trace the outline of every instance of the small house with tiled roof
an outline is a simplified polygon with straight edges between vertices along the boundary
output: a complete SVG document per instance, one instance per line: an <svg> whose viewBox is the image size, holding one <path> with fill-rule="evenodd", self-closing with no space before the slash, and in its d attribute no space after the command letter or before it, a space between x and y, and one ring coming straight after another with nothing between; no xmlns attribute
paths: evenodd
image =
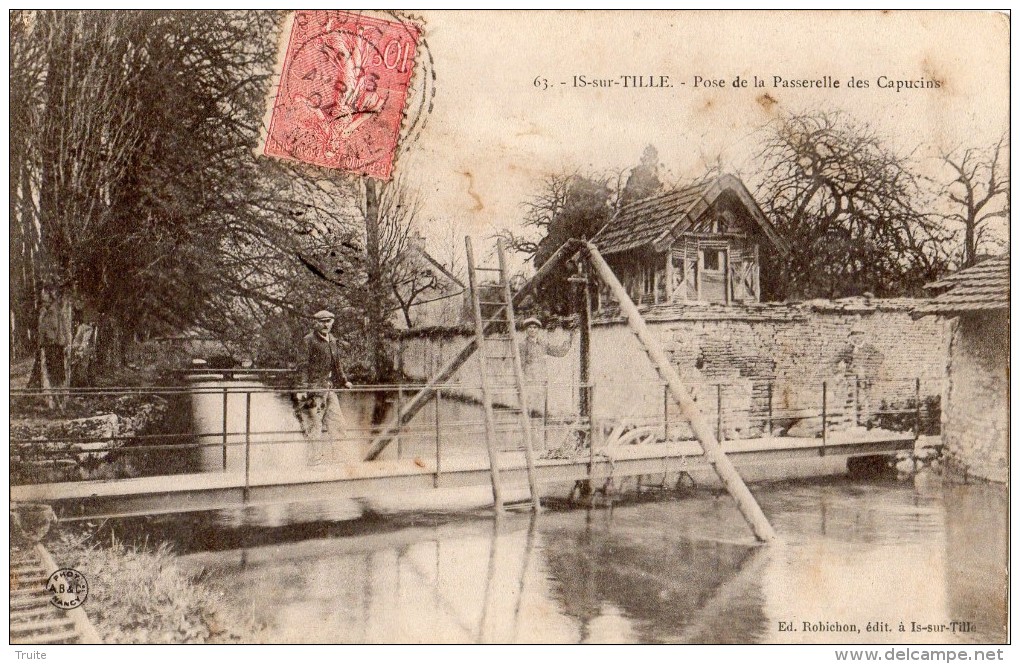
<svg viewBox="0 0 1020 664"><path fill-rule="evenodd" d="M743 183L731 174L722 176L631 203L623 207L593 239L636 304L665 304L696 301L728 304L760 301L762 297L760 257L766 251L788 253L789 247L765 216ZM604 292L599 304L607 304Z"/></svg>
<svg viewBox="0 0 1020 664"><path fill-rule="evenodd" d="M937 295L914 308L914 318L935 315L953 319L945 393L942 434L946 471L949 476L965 480L973 478L1002 482L1008 481L1009 403L1009 307L1010 301L1009 256L1002 256L990 259L927 286Z"/></svg>

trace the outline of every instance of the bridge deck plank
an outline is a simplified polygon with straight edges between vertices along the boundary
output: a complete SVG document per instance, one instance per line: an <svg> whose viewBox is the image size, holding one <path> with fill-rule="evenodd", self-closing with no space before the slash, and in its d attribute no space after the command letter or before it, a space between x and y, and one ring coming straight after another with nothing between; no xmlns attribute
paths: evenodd
<svg viewBox="0 0 1020 664"><path fill-rule="evenodd" d="M417 488L436 474L435 461L431 459L402 459L340 464L314 470L304 467L251 470L248 488L266 499L287 494L288 487L307 489L316 485L352 484L346 491L336 487L329 492L353 496L385 492L387 487L410 490ZM11 500L15 502L43 502L159 496L165 499L177 495L207 494L230 500L235 492L245 487L244 472L205 472L192 474L11 486ZM696 463L703 454L695 441L619 446L611 449L611 460L604 454L597 454L593 474L598 476L646 473L671 461L687 460ZM818 455L821 451L820 439L783 437L725 441L724 450L743 466L776 458ZM856 432L853 436L835 431L829 435L825 449L828 455L886 453L915 446L911 435L892 436L887 432ZM477 481L487 483L488 459L484 454L443 457L441 475L444 486L468 486ZM559 481L585 478L588 472L588 457L575 459L539 459L537 463L544 481ZM517 481L525 462L523 452L504 452L503 465L511 472L511 481ZM917 445L939 445L938 437L922 437Z"/></svg>

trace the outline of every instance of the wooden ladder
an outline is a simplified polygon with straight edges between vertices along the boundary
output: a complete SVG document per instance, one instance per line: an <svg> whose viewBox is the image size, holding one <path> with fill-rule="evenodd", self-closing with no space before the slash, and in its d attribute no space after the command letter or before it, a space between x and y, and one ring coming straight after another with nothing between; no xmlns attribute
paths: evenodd
<svg viewBox="0 0 1020 664"><path fill-rule="evenodd" d="M490 464L494 504L497 511L503 511L504 500L500 474L500 466L488 360L511 358L517 395L520 429L523 438L532 511L540 511L540 496L535 467L531 418L518 342L513 304L513 294L508 280L504 245L502 240L497 241L498 268L477 267L470 237L465 237L468 273L477 347L485 425L485 435ZM492 272L498 275L497 288L487 287L479 282L478 272ZM492 355L490 349L506 347L509 352ZM483 287L487 298L495 298L483 300ZM487 328L495 332L486 335ZM484 311L489 317L483 318L483 304Z"/></svg>

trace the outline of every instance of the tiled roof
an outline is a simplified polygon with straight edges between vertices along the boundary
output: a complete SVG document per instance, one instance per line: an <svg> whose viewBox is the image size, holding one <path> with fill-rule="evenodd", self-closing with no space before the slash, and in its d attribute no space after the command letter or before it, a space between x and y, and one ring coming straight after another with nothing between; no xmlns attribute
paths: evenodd
<svg viewBox="0 0 1020 664"><path fill-rule="evenodd" d="M660 242L671 232L676 233L683 232L695 222L723 191L734 191L744 202L752 216L772 242L785 253L789 247L765 218L757 204L740 180L729 174L628 204L620 209L604 228L592 239L603 254L613 254Z"/></svg>
<svg viewBox="0 0 1020 664"><path fill-rule="evenodd" d="M1009 257L1007 255L989 259L979 264L960 271L944 279L929 285L930 288L949 289L917 307L914 312L915 317L938 314L949 315L956 315L969 312L1008 309L1010 300Z"/></svg>
<svg viewBox="0 0 1020 664"><path fill-rule="evenodd" d="M687 214L697 201L701 199L711 183L703 182L695 185L675 190L656 196L631 203L623 207L593 240L603 253L615 253L650 244L672 227ZM690 225L690 220L686 219L686 224Z"/></svg>

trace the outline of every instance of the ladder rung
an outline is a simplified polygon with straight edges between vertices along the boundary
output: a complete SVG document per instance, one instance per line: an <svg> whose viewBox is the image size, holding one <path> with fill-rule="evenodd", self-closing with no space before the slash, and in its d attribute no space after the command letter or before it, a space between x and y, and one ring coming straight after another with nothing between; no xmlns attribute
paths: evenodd
<svg viewBox="0 0 1020 664"><path fill-rule="evenodd" d="M499 272L503 271L499 268L487 267L475 266L473 269L477 271Z"/></svg>
<svg viewBox="0 0 1020 664"><path fill-rule="evenodd" d="M482 301L480 299L479 304L482 305L497 305L501 307L506 307L506 302Z"/></svg>

